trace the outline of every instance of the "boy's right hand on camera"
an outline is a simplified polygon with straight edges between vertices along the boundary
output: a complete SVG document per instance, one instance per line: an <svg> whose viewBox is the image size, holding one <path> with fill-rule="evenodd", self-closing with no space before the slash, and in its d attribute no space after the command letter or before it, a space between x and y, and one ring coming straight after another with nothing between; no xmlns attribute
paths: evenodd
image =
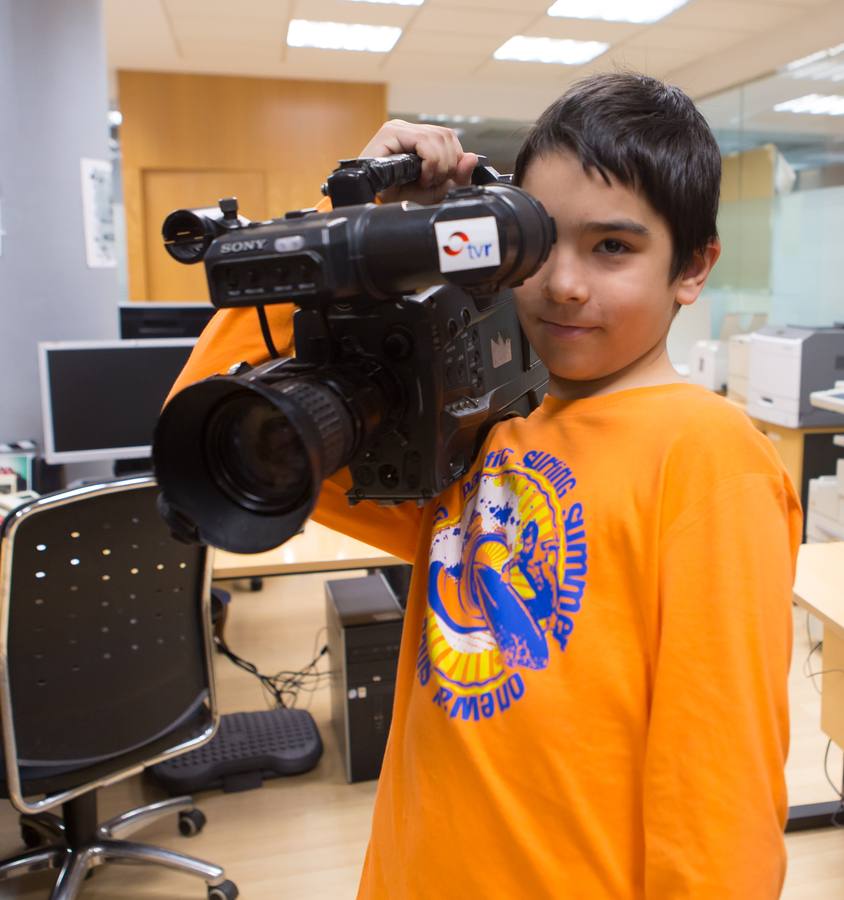
<svg viewBox="0 0 844 900"><path fill-rule="evenodd" d="M411 184L391 188L381 194L380 198L385 202L408 200L424 204L439 202L451 188L470 184L472 172L477 164L477 155L464 151L455 132L451 129L435 125L415 124L396 119L385 123L360 153L360 157L381 157L402 153L415 153L422 158L422 171L419 179Z"/></svg>

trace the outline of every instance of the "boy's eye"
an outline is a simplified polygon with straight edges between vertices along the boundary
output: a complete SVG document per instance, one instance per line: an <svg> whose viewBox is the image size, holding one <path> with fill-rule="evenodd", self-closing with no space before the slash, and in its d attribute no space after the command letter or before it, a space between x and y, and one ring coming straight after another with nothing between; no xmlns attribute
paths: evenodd
<svg viewBox="0 0 844 900"><path fill-rule="evenodd" d="M618 255L623 253L628 249L626 245L617 239L607 238L599 243L596 249L599 252L611 255Z"/></svg>

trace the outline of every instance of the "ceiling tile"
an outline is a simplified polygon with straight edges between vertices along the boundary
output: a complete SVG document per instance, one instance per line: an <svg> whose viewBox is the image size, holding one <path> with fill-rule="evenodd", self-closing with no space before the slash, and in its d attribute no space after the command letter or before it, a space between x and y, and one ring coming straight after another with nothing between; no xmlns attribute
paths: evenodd
<svg viewBox="0 0 844 900"><path fill-rule="evenodd" d="M560 39L593 40L614 44L648 28L638 24L610 22L543 16L522 33L533 36L543 36Z"/></svg>
<svg viewBox="0 0 844 900"><path fill-rule="evenodd" d="M423 78L429 77L432 72L440 76L452 76L465 77L470 75L487 60L487 55L458 54L446 55L397 50L390 54L380 67L385 76L396 75L413 76Z"/></svg>
<svg viewBox="0 0 844 900"><path fill-rule="evenodd" d="M418 11L416 7L402 6L379 3L353 2L344 2L344 0L291 0L291 17L315 21L329 21L352 24L361 24L405 27L413 18Z"/></svg>
<svg viewBox="0 0 844 900"><path fill-rule="evenodd" d="M201 40L224 40L229 38L240 42L273 40L280 45L285 42L288 24L286 21L258 18L240 18L233 15L195 18L178 16L171 19L173 31L180 45L186 41ZM231 53L235 53L233 47Z"/></svg>
<svg viewBox="0 0 844 900"><path fill-rule="evenodd" d="M643 47L688 50L691 56L699 56L717 51L747 38L747 32L698 28L683 28L670 25L652 25L625 41L622 46L626 48Z"/></svg>
<svg viewBox="0 0 844 900"><path fill-rule="evenodd" d="M462 52L478 53L491 55L502 43L501 38L493 35L462 35L451 32L433 31L426 31L419 29L412 28L403 34L397 46L404 50L428 53L435 47L439 54L458 54Z"/></svg>
<svg viewBox="0 0 844 900"><path fill-rule="evenodd" d="M482 13L476 10L464 8L453 8L426 5L420 8L418 14L412 24L413 30L443 31L468 35L502 35L505 39L515 34L522 33L536 20L536 14L530 11L510 12L492 10Z"/></svg>
<svg viewBox="0 0 844 900"><path fill-rule="evenodd" d="M540 82L515 83L505 75L497 80L491 78L475 79L457 84L445 79L433 79L426 82L413 79L391 80L388 92L388 109L409 113L415 110L430 111L432 106L438 107L433 112L491 117L505 116L522 121L532 121L551 102L559 96L561 89L558 83L547 84Z"/></svg>
<svg viewBox="0 0 844 900"><path fill-rule="evenodd" d="M125 65L127 57L135 60L144 58L145 53L157 59L171 55L176 59L178 50L166 15L158 4L140 4L133 0L106 0L103 11L105 37L110 64Z"/></svg>
<svg viewBox="0 0 844 900"><path fill-rule="evenodd" d="M282 62L282 45L276 40L259 40L239 39L235 37L219 36L215 38L190 37L179 40L182 57L189 62L195 60L221 58L247 58L253 61L270 62Z"/></svg>
<svg viewBox="0 0 844 900"><path fill-rule="evenodd" d="M259 19L285 21L289 18L290 12L291 0L243 0L235 7L230 0L160 0L169 17L188 17L203 19L219 17L230 18L236 16L243 19L255 18ZM156 6L160 4L135 2L135 6ZM107 4L113 0L106 0Z"/></svg>
<svg viewBox="0 0 844 900"><path fill-rule="evenodd" d="M296 73L296 77L315 77L323 79L352 80L363 78L370 80L383 80L380 69L384 59L383 54L365 52L324 50L305 48L295 48L287 47L285 54L285 63L287 68Z"/></svg>
<svg viewBox="0 0 844 900"><path fill-rule="evenodd" d="M653 26L548 17L545 13L553 0L426 0L423 7L402 7L340 0L125 0L102 0L109 67L195 72L388 82L391 95L416 104L419 110L437 112L449 105L457 112L532 118L563 85L586 73L625 65L675 80L699 97L726 85L747 82L798 56L844 41L844 0L695 0ZM390 55L287 48L284 41L289 17L403 26L405 33ZM511 33L581 40L602 40L612 45L608 52L582 68L494 61L491 54ZM177 34L188 55L178 55Z"/></svg>
<svg viewBox="0 0 844 900"><path fill-rule="evenodd" d="M657 77L662 77L673 68L691 61L688 51L659 48L628 48L623 45L616 48L612 48L600 57L582 67L584 74L595 72L613 70L619 68L628 69Z"/></svg>
<svg viewBox="0 0 844 900"><path fill-rule="evenodd" d="M688 5L681 8L662 21L667 25L689 27L698 27L727 30L738 30L748 32L763 32L804 13L800 7L778 3L760 2L752 0L693 0Z"/></svg>
<svg viewBox="0 0 844 900"><path fill-rule="evenodd" d="M550 86L558 85L562 89L571 82L574 72L580 67L557 64L533 63L490 59L477 70L478 77L501 80L505 80L514 85L541 83Z"/></svg>
<svg viewBox="0 0 844 900"><path fill-rule="evenodd" d="M520 9L543 15L552 4L553 0L426 0L426 5L460 9L501 10L512 11L515 5Z"/></svg>

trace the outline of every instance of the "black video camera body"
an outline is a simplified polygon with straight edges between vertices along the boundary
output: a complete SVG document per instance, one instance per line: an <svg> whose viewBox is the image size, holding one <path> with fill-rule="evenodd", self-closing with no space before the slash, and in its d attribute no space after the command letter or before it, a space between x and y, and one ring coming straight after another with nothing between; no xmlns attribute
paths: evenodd
<svg viewBox="0 0 844 900"><path fill-rule="evenodd" d="M531 276L546 259L555 236L552 221L534 198L482 168L477 176L488 183L452 191L443 202L434 205L357 203L325 213L303 211L261 224L239 218L235 201L221 201L220 210L176 211L162 228L169 253L182 262L205 262L212 303L220 308L294 301L299 307L294 316L295 359L275 359L249 370L202 380L175 396L161 415L154 441L155 469L167 504L176 517L194 524L200 540L236 552L255 552L276 546L297 532L313 508L323 479L347 465L352 479L349 501L397 502L432 498L468 470L488 429L503 417L529 414L543 396L548 376L524 338L508 288ZM418 158L404 157L344 163L327 182L332 199L359 200L384 187L392 164L405 182L418 175Z"/></svg>

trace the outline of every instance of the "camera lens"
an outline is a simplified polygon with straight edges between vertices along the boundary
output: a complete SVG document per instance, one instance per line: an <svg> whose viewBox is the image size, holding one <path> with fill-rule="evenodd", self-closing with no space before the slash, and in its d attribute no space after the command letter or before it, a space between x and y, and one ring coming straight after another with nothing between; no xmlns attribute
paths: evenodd
<svg viewBox="0 0 844 900"><path fill-rule="evenodd" d="M205 449L208 467L222 490L241 506L259 513L280 514L299 506L312 491L312 480L308 455L300 434L284 413L259 394L245 393L229 397L209 418Z"/></svg>
<svg viewBox="0 0 844 900"><path fill-rule="evenodd" d="M298 531L312 511L324 479L350 463L356 447L380 428L384 413L396 401L391 390L369 374L364 376L353 369L301 369L288 375L291 361L281 360L252 371L249 376L215 376L185 388L168 403L157 423L153 444L155 472L168 506L196 525L201 541L238 553L257 553L279 545Z"/></svg>

